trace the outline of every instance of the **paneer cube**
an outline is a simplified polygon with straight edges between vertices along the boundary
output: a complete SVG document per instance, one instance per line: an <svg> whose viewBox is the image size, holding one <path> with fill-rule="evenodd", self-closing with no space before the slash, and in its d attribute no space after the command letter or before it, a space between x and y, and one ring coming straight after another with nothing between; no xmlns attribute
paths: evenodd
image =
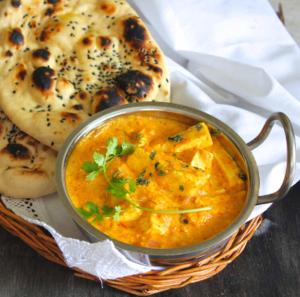
<svg viewBox="0 0 300 297"><path fill-rule="evenodd" d="M234 161L230 155L218 141L215 141L213 148L212 148L214 156L214 160L216 161L217 165L221 171L229 187L230 188L234 188L233 187L237 189L243 188L244 184L243 180L239 177L241 170Z"/></svg>
<svg viewBox="0 0 300 297"><path fill-rule="evenodd" d="M178 134L170 136L166 142L162 146L163 150L178 153L188 150L196 149L199 150L208 147L212 146L213 142L210 134L208 126L204 123L199 123Z"/></svg>
<svg viewBox="0 0 300 297"><path fill-rule="evenodd" d="M202 170L205 171L210 171L212 163L214 156L212 153L205 150L200 150L195 153L191 162L191 166Z"/></svg>
<svg viewBox="0 0 300 297"><path fill-rule="evenodd" d="M142 148L138 147L137 147L134 152L130 155L129 155L127 160L127 164L130 169L137 174L139 174L146 168L150 168L151 166L151 162L152 162L149 156L149 153Z"/></svg>

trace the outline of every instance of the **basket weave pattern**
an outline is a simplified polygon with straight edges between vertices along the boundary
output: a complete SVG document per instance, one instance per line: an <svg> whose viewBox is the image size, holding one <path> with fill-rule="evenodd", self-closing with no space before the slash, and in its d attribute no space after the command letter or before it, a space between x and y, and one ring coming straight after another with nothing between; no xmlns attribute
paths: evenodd
<svg viewBox="0 0 300 297"><path fill-rule="evenodd" d="M257 217L247 224L243 226L234 234L223 248L207 258L201 260L196 262L174 266L161 271L152 271L148 273L111 280L104 281L110 286L126 292L140 296L146 296L167 290L181 287L210 278L222 270L231 262L240 255L255 232L262 222L262 217ZM54 239L42 228L26 221L19 217L9 210L0 202L0 225L11 233L17 236L46 259L60 265L67 266L63 256ZM98 281L100 280L96 277L75 268L73 270L76 276L90 280Z"/></svg>

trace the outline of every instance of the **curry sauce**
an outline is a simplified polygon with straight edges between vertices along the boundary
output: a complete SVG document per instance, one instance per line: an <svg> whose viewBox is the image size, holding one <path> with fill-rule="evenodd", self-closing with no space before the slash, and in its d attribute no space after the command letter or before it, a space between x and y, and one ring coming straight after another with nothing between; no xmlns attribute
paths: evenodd
<svg viewBox="0 0 300 297"><path fill-rule="evenodd" d="M112 238L131 245L161 249L188 246L199 243L214 236L226 228L237 218L244 206L247 194L247 175L238 152L223 134L203 122L196 123L192 126L175 119L136 114L116 118L104 124L82 138L75 147L69 158L66 170L66 185L73 204L83 214L89 214L86 218L93 226ZM92 177L87 179L87 170L82 169L84 162L95 159L95 153L104 157L107 152L107 143L113 139L118 142L120 149L122 144L131 144L130 153L122 154L108 160L106 178L102 170L91 171ZM117 181L134 181L121 187L128 194L124 194L124 199L109 188L111 183L107 178ZM110 215L114 209L118 209L117 216ZM98 215L92 215L87 211L96 211ZM99 157L99 163L103 162L103 157ZM103 215L98 209L103 209ZM200 211L188 211L197 209Z"/></svg>

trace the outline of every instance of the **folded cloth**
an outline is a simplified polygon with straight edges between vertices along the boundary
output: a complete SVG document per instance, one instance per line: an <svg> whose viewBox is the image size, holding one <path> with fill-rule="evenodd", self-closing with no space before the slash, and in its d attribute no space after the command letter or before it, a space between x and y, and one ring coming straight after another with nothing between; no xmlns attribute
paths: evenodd
<svg viewBox="0 0 300 297"><path fill-rule="evenodd" d="M131 0L130 2L138 11L169 58L167 60L171 77L172 101L200 109L213 115L228 124L247 142L253 139L259 132L267 118L272 112L279 111L285 112L292 120L297 137L297 165L295 182L300 179L300 101L300 50L287 32L266 0L233 0L229 1L219 0L171 0L167 1L155 0ZM65 257L67 264L71 267L76 267L104 279L112 279L160 268L150 266L146 258L141 255L122 253L116 249L110 241L95 243L89 243L65 212L59 200L50 198L23 202L2 198L6 206L24 218L45 227L54 237ZM261 182L260 195L276 191L282 180L285 168L285 143L282 129L276 126L265 143L253 151L259 168ZM256 207L251 217L255 217L267 209L268 205Z"/></svg>

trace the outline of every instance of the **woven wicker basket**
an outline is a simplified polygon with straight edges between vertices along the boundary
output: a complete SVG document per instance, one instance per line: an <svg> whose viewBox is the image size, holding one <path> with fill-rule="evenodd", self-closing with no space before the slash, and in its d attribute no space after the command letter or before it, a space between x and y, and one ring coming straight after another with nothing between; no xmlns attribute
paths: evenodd
<svg viewBox="0 0 300 297"><path fill-rule="evenodd" d="M211 277L221 271L231 262L242 253L248 242L252 237L262 221L262 217L257 217L247 224L243 226L231 237L226 246L209 257L197 262L173 266L162 271L153 271L148 273L111 280L105 282L110 286L126 292L140 296L147 296L170 289L182 287ZM67 266L63 256L54 239L42 228L27 222L10 211L0 201L0 225L14 235L16 235L32 248L45 258L60 265ZM90 280L99 281L96 277L75 268L73 270L76 276Z"/></svg>

